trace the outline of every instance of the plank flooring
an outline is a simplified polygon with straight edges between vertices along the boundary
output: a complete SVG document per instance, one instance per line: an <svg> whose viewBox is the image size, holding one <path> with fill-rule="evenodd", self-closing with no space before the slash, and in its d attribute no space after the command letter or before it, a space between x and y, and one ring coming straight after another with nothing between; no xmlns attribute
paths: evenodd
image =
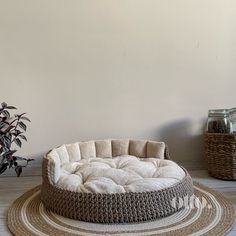
<svg viewBox="0 0 236 236"><path fill-rule="evenodd" d="M37 185L41 183L41 176L23 176L19 178L15 177L10 177L4 176L0 178L0 236L10 236L11 234L8 229L6 225L6 217L8 208L14 200L26 191ZM197 181L222 193L233 203L236 211L236 181L225 181L219 180L209 177L205 170L192 170L194 171L189 171L191 176ZM236 236L236 221L233 229L226 236Z"/></svg>

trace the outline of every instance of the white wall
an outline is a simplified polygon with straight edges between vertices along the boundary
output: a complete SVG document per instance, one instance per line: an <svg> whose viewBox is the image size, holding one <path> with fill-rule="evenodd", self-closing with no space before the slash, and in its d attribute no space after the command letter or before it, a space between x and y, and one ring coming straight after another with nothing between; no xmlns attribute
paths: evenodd
<svg viewBox="0 0 236 236"><path fill-rule="evenodd" d="M19 112L27 111L32 121L28 130L28 143L24 145L21 154L34 154L63 143L69 143L77 140L116 137L126 137L160 139L166 140L169 144L173 159L197 160L202 158L202 131L209 108L231 107L236 106L235 92L236 82L236 13L236 1L232 0L104 0L63 0L42 0L38 1L24 0L0 0L0 100L19 107Z"/></svg>

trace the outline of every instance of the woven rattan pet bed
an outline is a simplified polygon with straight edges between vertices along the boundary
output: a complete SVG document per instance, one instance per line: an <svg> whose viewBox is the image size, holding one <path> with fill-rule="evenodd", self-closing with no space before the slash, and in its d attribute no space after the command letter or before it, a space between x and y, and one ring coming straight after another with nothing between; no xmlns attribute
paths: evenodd
<svg viewBox="0 0 236 236"><path fill-rule="evenodd" d="M169 215L181 209L183 206L177 206L172 202L176 199L192 196L193 192L192 180L187 171L180 167L170 159L167 147L164 142L159 142L143 140L133 140L123 139L121 140L103 140L83 142L78 142L73 144L63 145L48 152L43 159L43 180L41 194L41 198L43 203L46 208L62 216L83 221L101 223L124 223L151 220Z"/></svg>

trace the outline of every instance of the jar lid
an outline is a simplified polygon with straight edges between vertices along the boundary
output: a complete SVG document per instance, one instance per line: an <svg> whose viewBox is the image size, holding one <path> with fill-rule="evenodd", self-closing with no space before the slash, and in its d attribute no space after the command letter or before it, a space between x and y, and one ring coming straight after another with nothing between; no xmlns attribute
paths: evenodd
<svg viewBox="0 0 236 236"><path fill-rule="evenodd" d="M229 116L229 112L228 109L210 109L212 110L208 110L208 117L225 117Z"/></svg>

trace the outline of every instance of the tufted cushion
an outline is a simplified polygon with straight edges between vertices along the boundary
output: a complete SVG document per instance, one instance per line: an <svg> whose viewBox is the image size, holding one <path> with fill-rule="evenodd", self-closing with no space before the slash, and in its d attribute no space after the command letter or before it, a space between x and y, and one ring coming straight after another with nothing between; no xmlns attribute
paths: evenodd
<svg viewBox="0 0 236 236"><path fill-rule="evenodd" d="M164 142L160 142L148 141L147 144L147 156L150 157L154 157L164 159L164 156L165 146Z"/></svg>
<svg viewBox="0 0 236 236"><path fill-rule="evenodd" d="M90 163L90 159L95 157L108 158L113 158L122 156L127 155L131 155L142 158L155 158L164 159L165 145L163 142L148 141L142 140L137 140L120 139L116 140L102 140L82 142L70 144L63 145L50 151L46 156L49 160L49 174L52 181L56 183L61 175L65 170L69 173L75 172L78 166L82 165L84 163ZM115 165L114 163L112 164L109 165Z"/></svg>
<svg viewBox="0 0 236 236"><path fill-rule="evenodd" d="M139 157L143 157L143 158L147 156L146 151L147 153L147 141L145 140L130 140L130 144L129 151L130 155L133 155Z"/></svg>
<svg viewBox="0 0 236 236"><path fill-rule="evenodd" d="M114 157L124 155L128 155L129 153L129 140L127 139L123 139L121 140L112 140L112 156Z"/></svg>
<svg viewBox="0 0 236 236"><path fill-rule="evenodd" d="M73 144L67 144L66 147L69 157L69 161L72 162L78 161L81 160L81 156L80 152L79 143L75 143Z"/></svg>
<svg viewBox="0 0 236 236"><path fill-rule="evenodd" d="M96 157L110 157L112 156L112 152L111 141L109 140L97 140L96 142L95 140L96 153Z"/></svg>
<svg viewBox="0 0 236 236"><path fill-rule="evenodd" d="M86 159L76 162L63 164L60 177L56 184L58 187L72 191L88 193L114 193L139 192L154 191L169 187L181 180L185 177L185 172L177 164L172 161L153 158L146 158L140 159L134 156L127 155L125 156L120 156L113 158L96 158Z"/></svg>
<svg viewBox="0 0 236 236"><path fill-rule="evenodd" d="M80 142L79 147L80 145L81 157L84 158L91 158L96 157L96 150L94 141L90 141L86 142Z"/></svg>

